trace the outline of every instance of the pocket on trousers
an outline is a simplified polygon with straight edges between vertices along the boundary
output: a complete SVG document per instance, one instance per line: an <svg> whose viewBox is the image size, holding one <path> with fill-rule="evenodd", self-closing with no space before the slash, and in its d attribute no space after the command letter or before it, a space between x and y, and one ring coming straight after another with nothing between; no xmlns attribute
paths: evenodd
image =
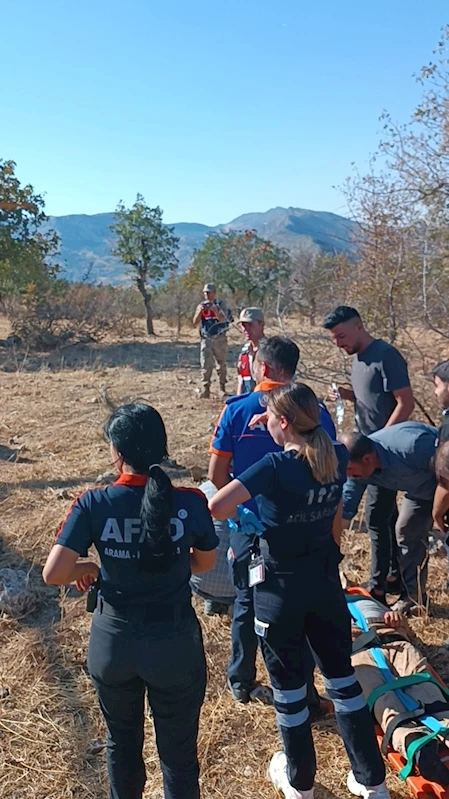
<svg viewBox="0 0 449 799"><path fill-rule="evenodd" d="M267 589L264 583L254 589L254 597L255 617L260 623L269 625L277 623L284 611L285 605L285 599L278 595ZM257 634L261 634L256 630ZM265 635L261 637L267 637Z"/></svg>
<svg viewBox="0 0 449 799"><path fill-rule="evenodd" d="M184 628L177 637L174 652L167 660L173 664L173 671L177 673L177 679L181 685L185 682L185 684L190 685L192 680L197 681L199 690L204 692L206 684L206 663L201 626L196 615L189 629ZM173 645L168 645L167 650L171 649Z"/></svg>

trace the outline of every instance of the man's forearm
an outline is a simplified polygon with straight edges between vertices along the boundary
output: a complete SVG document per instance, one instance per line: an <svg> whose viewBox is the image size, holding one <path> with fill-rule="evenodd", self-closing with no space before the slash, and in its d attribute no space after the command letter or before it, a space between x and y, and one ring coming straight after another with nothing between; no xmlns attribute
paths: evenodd
<svg viewBox="0 0 449 799"><path fill-rule="evenodd" d="M441 486L437 486L434 497L432 514L435 524L442 533L447 533L446 517L449 510L449 491Z"/></svg>
<svg viewBox="0 0 449 799"><path fill-rule="evenodd" d="M365 481L353 478L349 478L345 483L343 489L343 495L342 499L343 503L343 509L342 514L343 520L350 521L356 514L365 489L367 485Z"/></svg>
<svg viewBox="0 0 449 799"><path fill-rule="evenodd" d="M392 392L396 403L396 405L392 413L385 426L386 428L408 420L413 411L415 403L412 390L410 386L408 386Z"/></svg>
<svg viewBox="0 0 449 799"><path fill-rule="evenodd" d="M341 501L340 503L333 521L332 530L332 536L339 549L341 545L341 541L343 526L343 506Z"/></svg>
<svg viewBox="0 0 449 799"><path fill-rule="evenodd" d="M210 460L208 474L208 478L215 486L218 490L222 488L230 482L231 482L230 469L230 461L227 457L219 456L212 454Z"/></svg>
<svg viewBox="0 0 449 799"><path fill-rule="evenodd" d="M384 427L389 427L400 423L408 420L411 412L408 407L401 403L397 403L395 408L390 417Z"/></svg>
<svg viewBox="0 0 449 799"><path fill-rule="evenodd" d="M219 490L229 483L231 482L231 477L229 473L225 474L216 472L214 472L212 476L209 472L208 477L218 490Z"/></svg>

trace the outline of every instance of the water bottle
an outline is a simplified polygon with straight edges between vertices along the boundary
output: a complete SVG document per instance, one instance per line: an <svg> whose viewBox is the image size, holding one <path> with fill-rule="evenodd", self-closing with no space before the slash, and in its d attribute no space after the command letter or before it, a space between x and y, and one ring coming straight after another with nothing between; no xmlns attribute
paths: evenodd
<svg viewBox="0 0 449 799"><path fill-rule="evenodd" d="M345 410L344 407L344 403L338 390L336 383L332 383L332 387L333 391L337 393L337 397L335 405L337 424L340 428L343 422Z"/></svg>

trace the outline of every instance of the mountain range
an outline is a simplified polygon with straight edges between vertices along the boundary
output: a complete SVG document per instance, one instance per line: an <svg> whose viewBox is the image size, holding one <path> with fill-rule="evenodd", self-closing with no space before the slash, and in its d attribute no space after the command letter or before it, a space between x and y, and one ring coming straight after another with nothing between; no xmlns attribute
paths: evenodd
<svg viewBox="0 0 449 799"><path fill-rule="evenodd" d="M343 217L329 212L319 212L297 208L286 208L278 207L263 213L251 213L243 215L226 224L213 227L197 223L175 223L173 227L180 241L178 255L180 273L188 268L194 250L201 247L208 234L224 229L245 230L256 230L259 235L289 249L293 254L304 250L319 249L329 252L350 252L355 223ZM109 212L92 215L80 214L50 217L48 224L59 233L61 242L60 259L64 268L62 276L74 281L82 280L87 274L90 282L118 285L126 282L126 267L110 253L115 239L110 229L115 215Z"/></svg>

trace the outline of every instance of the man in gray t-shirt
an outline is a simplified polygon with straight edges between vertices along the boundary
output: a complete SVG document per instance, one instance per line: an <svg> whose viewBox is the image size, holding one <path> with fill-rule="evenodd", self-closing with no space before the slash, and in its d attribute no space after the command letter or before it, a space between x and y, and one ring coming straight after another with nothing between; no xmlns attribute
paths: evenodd
<svg viewBox="0 0 449 799"><path fill-rule="evenodd" d="M350 388L342 386L338 389L341 398L354 402L356 429L364 436L407 420L413 410L414 402L406 361L396 348L381 339L374 339L365 328L356 309L346 306L339 306L324 319L324 327L328 330L334 343L348 354L353 356ZM368 485L366 499L366 519L371 542L371 573L368 588L375 597L385 602L385 592L397 593L402 590L399 574L395 526L397 518L396 491L382 486ZM336 392L330 391L329 398L334 401L338 398ZM363 492L359 489L360 499Z"/></svg>
<svg viewBox="0 0 449 799"><path fill-rule="evenodd" d="M355 418L357 430L365 435L404 420L403 416L409 416L413 408L413 400L406 361L396 348L381 339L372 339L367 347L355 354L352 363L351 380L355 411ZM406 401L404 414L404 393Z"/></svg>

